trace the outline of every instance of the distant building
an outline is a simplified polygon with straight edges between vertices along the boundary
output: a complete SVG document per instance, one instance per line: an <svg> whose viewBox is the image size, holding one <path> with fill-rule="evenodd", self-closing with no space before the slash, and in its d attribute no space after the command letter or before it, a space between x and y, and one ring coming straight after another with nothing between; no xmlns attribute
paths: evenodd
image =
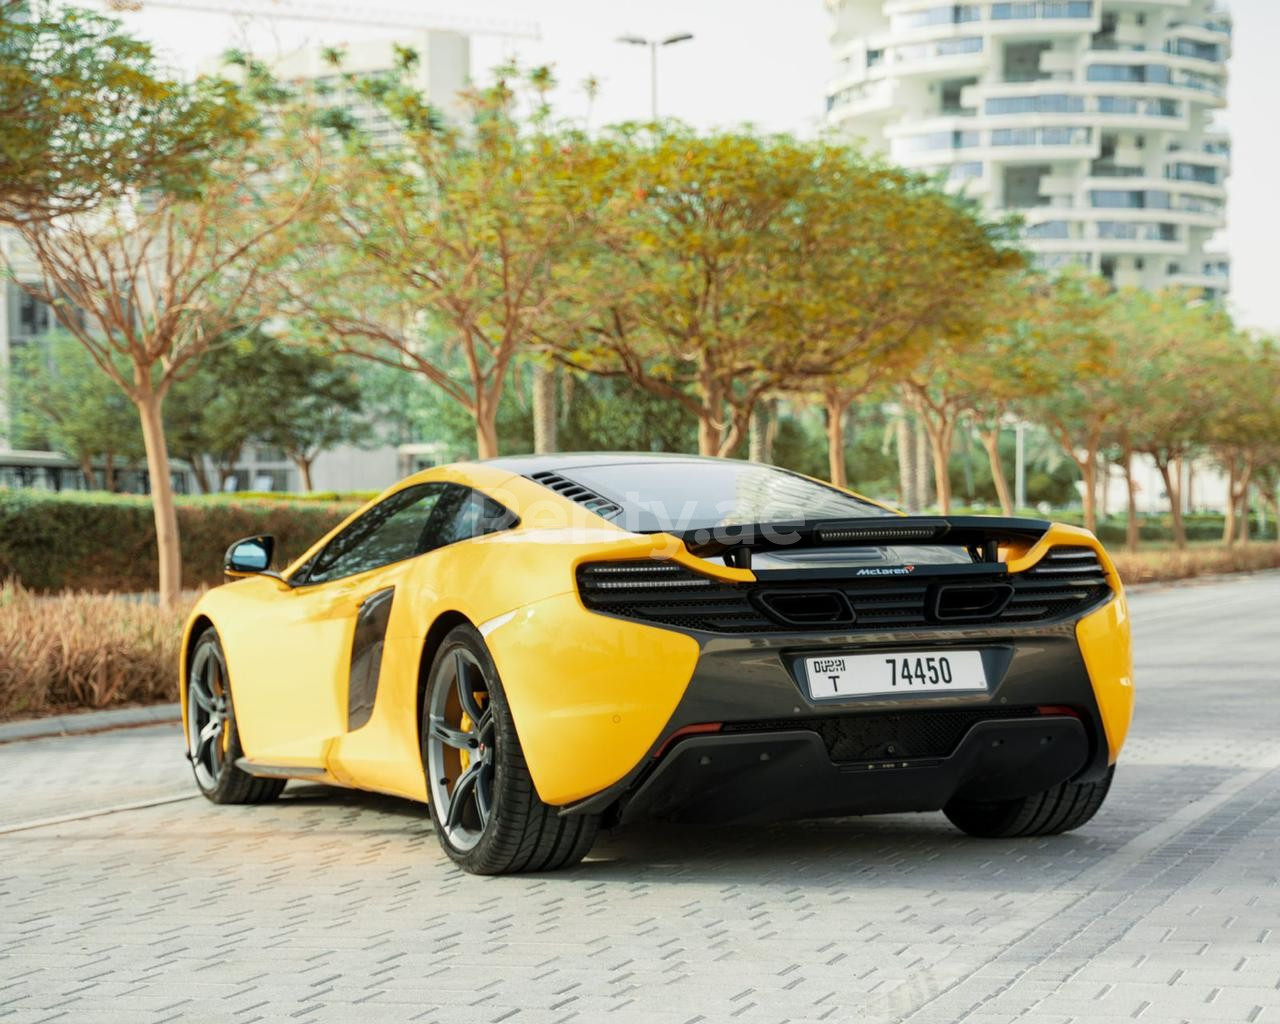
<svg viewBox="0 0 1280 1024"><path fill-rule="evenodd" d="M827 94L828 122L906 166L940 174L994 211L1020 213L1026 221L1026 245L1044 269L1080 264L1118 286L1193 286L1218 299L1229 287L1228 257L1212 249L1211 238L1224 224L1230 143L1214 123L1214 112L1224 107L1232 21L1213 0L1017 0L1013 2L940 3L936 0L826 0L834 21L832 41L836 69Z"/></svg>

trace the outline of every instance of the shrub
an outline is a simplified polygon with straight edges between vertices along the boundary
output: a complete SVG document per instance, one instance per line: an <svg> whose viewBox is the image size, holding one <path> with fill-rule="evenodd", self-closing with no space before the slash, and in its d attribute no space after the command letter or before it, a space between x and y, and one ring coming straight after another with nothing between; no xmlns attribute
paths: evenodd
<svg viewBox="0 0 1280 1024"><path fill-rule="evenodd" d="M12 582L0 585L0 720L82 708L99 708L132 703L152 703L177 699L177 672L181 627L189 608L165 611L146 598L71 593L54 596L40 596Z"/></svg>
<svg viewBox="0 0 1280 1024"><path fill-rule="evenodd" d="M1111 555L1125 584L1175 580L1209 574L1251 571L1280 568L1280 543L1273 542L1231 546L1215 546L1189 549L1180 552L1175 550L1143 551L1133 554L1121 551L1112 551Z"/></svg>
<svg viewBox="0 0 1280 1024"><path fill-rule="evenodd" d="M13 578L27 588L44 591L71 589L99 592L145 592L154 588L158 570L153 518L149 500L144 497L77 492L54 493L26 490L0 490L0 579ZM256 533L276 536L279 564L299 554L359 506L353 502L311 502L185 498L177 503L185 589L222 582L222 558L229 543Z"/></svg>

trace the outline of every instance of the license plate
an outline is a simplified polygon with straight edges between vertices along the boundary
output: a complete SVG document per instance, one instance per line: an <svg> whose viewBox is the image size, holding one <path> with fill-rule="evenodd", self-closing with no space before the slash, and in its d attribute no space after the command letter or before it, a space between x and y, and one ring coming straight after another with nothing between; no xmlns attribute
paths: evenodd
<svg viewBox="0 0 1280 1024"><path fill-rule="evenodd" d="M986 692L988 685L981 652L971 650L949 650L945 652L921 653L887 652L872 654L841 655L805 658L804 663L810 695L815 701L854 696L929 693Z"/></svg>

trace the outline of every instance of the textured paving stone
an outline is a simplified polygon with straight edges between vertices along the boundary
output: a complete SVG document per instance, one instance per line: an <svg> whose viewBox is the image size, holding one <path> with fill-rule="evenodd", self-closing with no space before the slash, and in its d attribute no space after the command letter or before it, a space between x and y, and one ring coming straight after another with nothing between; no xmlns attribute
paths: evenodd
<svg viewBox="0 0 1280 1024"><path fill-rule="evenodd" d="M1086 830L1056 839L1006 843L967 840L935 814L727 829L638 826L602 839L589 861L573 871L541 877L470 878L439 852L423 807L381 797L298 785L273 807L220 809L197 798L5 834L5 827L190 792L176 729L164 727L0 745L0 1024L38 1022L406 1022L546 1024L641 1024L867 1022L926 1024L1280 1021L1280 701L1275 700L1280 576L1265 575L1227 584L1149 592L1134 600L1141 701L1130 746L1105 811Z"/></svg>

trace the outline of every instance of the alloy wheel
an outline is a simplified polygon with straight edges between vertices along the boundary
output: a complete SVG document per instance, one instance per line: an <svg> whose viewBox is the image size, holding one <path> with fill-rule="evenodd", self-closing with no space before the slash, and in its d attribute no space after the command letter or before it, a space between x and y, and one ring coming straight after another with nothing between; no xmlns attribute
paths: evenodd
<svg viewBox="0 0 1280 1024"><path fill-rule="evenodd" d="M190 673L187 720L189 756L198 782L203 789L210 790L216 787L225 766L228 747L228 719L230 711L226 666L221 652L215 643L201 645L194 658Z"/></svg>
<svg viewBox="0 0 1280 1024"><path fill-rule="evenodd" d="M427 713L425 741L430 804L435 808L435 816L451 845L462 853L473 848L480 840L493 812L496 728L483 667L473 653L459 646L451 652L431 690Z"/></svg>

